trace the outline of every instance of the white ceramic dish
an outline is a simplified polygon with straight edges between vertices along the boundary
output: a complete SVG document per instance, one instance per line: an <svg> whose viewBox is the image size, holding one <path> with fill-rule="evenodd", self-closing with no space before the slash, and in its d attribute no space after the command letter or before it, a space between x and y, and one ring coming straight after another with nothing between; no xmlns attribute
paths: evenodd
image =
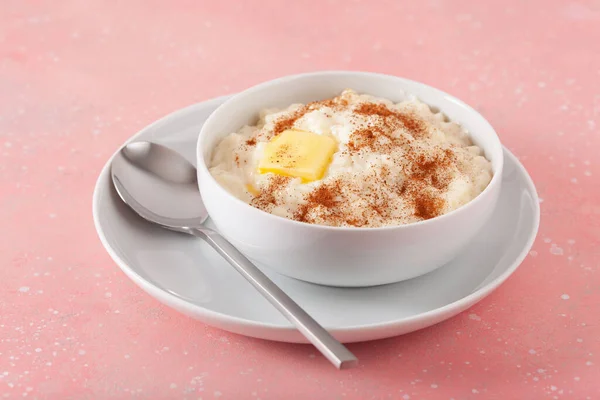
<svg viewBox="0 0 600 400"><path fill-rule="evenodd" d="M526 171L514 156L505 150L505 166L502 178L502 191L489 225L483 229L468 249L447 265L421 277L394 284L367 288L335 288L306 283L266 271L283 289L342 342L355 342L395 336L423 328L447 319L468 308L492 292L514 272L527 254L535 238L539 222L539 206L535 188ZM123 205L111 186L107 163L96 184L93 200L93 214L96 228L103 245L122 271L145 291L164 304L212 326L248 336L287 342L305 342L304 338L289 323L240 276L206 244L197 239L166 231L143 221ZM226 98L219 98L186 108L169 115L139 132L131 140L152 140L169 146L181 152L191 161L195 161L195 142L201 126L208 116Z"/></svg>
<svg viewBox="0 0 600 400"><path fill-rule="evenodd" d="M337 286L369 286L396 282L425 274L449 262L463 250L487 222L493 211L500 193L503 164L502 146L493 128L478 112L454 97L424 84L392 76L360 72L338 72L334 71L295 75L260 84L233 96L212 113L202 128L198 142L197 159L199 186L206 208L219 231L257 265L267 267L287 276L314 283ZM459 209L433 219L407 225L379 228L355 228L331 227L297 222L261 211L234 197L213 178L207 166L214 148L221 139L245 125L255 123L260 110L268 108L285 108L294 103L306 103L339 95L346 88L399 102L405 98L405 93L414 95L427 104L440 110L452 120L461 123L469 132L474 142L483 149L493 168L494 176L485 190L473 200Z"/></svg>

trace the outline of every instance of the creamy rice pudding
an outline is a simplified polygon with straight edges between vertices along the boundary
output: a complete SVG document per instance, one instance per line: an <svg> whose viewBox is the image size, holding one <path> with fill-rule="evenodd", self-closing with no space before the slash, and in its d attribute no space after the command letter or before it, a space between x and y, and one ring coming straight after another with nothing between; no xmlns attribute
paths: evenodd
<svg viewBox="0 0 600 400"><path fill-rule="evenodd" d="M242 127L239 131L228 135L214 148L209 167L211 174L228 191L243 201L263 211L301 222L333 226L374 227L401 225L434 218L458 208L472 200L486 188L492 177L492 167L480 148L474 145L465 129L412 96L397 104L388 100L346 90L337 97L304 105L294 104L283 110L263 110L256 125Z"/></svg>

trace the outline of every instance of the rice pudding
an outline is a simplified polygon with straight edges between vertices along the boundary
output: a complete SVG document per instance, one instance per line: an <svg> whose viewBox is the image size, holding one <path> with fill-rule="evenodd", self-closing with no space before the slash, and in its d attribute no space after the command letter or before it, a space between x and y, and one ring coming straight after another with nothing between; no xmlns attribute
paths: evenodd
<svg viewBox="0 0 600 400"><path fill-rule="evenodd" d="M397 103L346 89L338 97L306 104L294 104L283 110L269 109L261 111L257 125L243 127L237 132L231 133L219 142L213 151L209 166L210 174L229 192L243 201L266 212L301 222L331 226L376 227L401 225L434 218L456 209L472 200L486 188L492 177L492 167L480 148L473 144L466 130L413 96L406 95L404 101Z"/></svg>

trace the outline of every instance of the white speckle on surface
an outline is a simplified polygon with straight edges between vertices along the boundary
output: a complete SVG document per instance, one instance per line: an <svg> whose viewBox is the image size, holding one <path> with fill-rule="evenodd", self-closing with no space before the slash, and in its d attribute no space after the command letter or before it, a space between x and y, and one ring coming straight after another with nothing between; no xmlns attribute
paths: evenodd
<svg viewBox="0 0 600 400"><path fill-rule="evenodd" d="M583 172L584 176L592 176L592 175L591 171L587 170Z"/></svg>
<svg viewBox="0 0 600 400"><path fill-rule="evenodd" d="M536 370L538 371L537 372L541 374L545 373L545 370L541 368L540 368Z"/></svg>
<svg viewBox="0 0 600 400"><path fill-rule="evenodd" d="M8 148L12 147L12 143L10 142L6 142L5 141L4 146Z"/></svg>
<svg viewBox="0 0 600 400"><path fill-rule="evenodd" d="M475 394L479 393L480 392L476 389L472 389L472 393Z"/></svg>
<svg viewBox="0 0 600 400"><path fill-rule="evenodd" d="M583 339L579 338L578 338L575 340L579 343L582 343L583 341Z"/></svg>
<svg viewBox="0 0 600 400"><path fill-rule="evenodd" d="M52 366L52 362L46 362L45 365L48 366Z"/></svg>
<svg viewBox="0 0 600 400"><path fill-rule="evenodd" d="M564 253L564 252L562 248L557 246L556 244L552 244L552 245L550 249L550 253L554 255L563 255Z"/></svg>
<svg viewBox="0 0 600 400"><path fill-rule="evenodd" d="M574 378L575 381L579 381L580 379L581 378L577 376L575 377Z"/></svg>
<svg viewBox="0 0 600 400"><path fill-rule="evenodd" d="M110 292L106 292L105 295L105 297L109 298L112 297L112 293Z"/></svg>
<svg viewBox="0 0 600 400"><path fill-rule="evenodd" d="M315 354L312 353L307 356L312 359L316 357Z"/></svg>
<svg viewBox="0 0 600 400"><path fill-rule="evenodd" d="M538 377L533 377L533 381L537 381L535 382L539 381L539 378Z"/></svg>
<svg viewBox="0 0 600 400"><path fill-rule="evenodd" d="M584 165L589 166L590 165L590 161L588 160L584 160L583 163Z"/></svg>
<svg viewBox="0 0 600 400"><path fill-rule="evenodd" d="M590 366L594 364L592 363L594 362L588 361L584 364L586 364L586 366Z"/></svg>
<svg viewBox="0 0 600 400"><path fill-rule="evenodd" d="M25 389L28 393L29 392L33 391L33 388L32 387L28 387Z"/></svg>
<svg viewBox="0 0 600 400"><path fill-rule="evenodd" d="M82 349L81 348L78 352L79 355L85 355L86 353L86 351Z"/></svg>
<svg viewBox="0 0 600 400"><path fill-rule="evenodd" d="M529 255L532 257L536 257L538 255L537 251L533 250L529 252Z"/></svg>
<svg viewBox="0 0 600 400"><path fill-rule="evenodd" d="M439 387L438 386L437 384L431 384L431 388L435 389Z"/></svg>
<svg viewBox="0 0 600 400"><path fill-rule="evenodd" d="M222 395L223 394L219 391L214 391L214 397L221 397Z"/></svg>
<svg viewBox="0 0 600 400"><path fill-rule="evenodd" d="M130 355L129 354L125 354L124 357L126 359L130 359Z"/></svg>
<svg viewBox="0 0 600 400"><path fill-rule="evenodd" d="M546 243L550 243L552 240L549 238L544 238L544 242Z"/></svg>
<svg viewBox="0 0 600 400"><path fill-rule="evenodd" d="M36 352L38 353L42 351L42 349L40 348L36 348L35 351Z"/></svg>
<svg viewBox="0 0 600 400"><path fill-rule="evenodd" d="M546 87L546 83L544 82L538 82L538 87L542 88Z"/></svg>
<svg viewBox="0 0 600 400"><path fill-rule="evenodd" d="M530 349L528 352L533 355L534 354L536 354L536 351L534 349Z"/></svg>
<svg viewBox="0 0 600 400"><path fill-rule="evenodd" d="M171 389L173 389L177 388L177 385L175 383L171 383L170 386Z"/></svg>
<svg viewBox="0 0 600 400"><path fill-rule="evenodd" d="M26 286L22 286L24 287L20 287L19 290L20 292L24 293L29 292L30 288Z"/></svg>
<svg viewBox="0 0 600 400"><path fill-rule="evenodd" d="M411 397L407 394L404 394L402 398L404 399L402 400L409 400L410 398Z"/></svg>
<svg viewBox="0 0 600 400"><path fill-rule="evenodd" d="M550 387L551 392L552 391L556 391L557 389L557 387L553 385L551 386Z"/></svg>
<svg viewBox="0 0 600 400"><path fill-rule="evenodd" d="M561 297L561 299L566 300L570 299L570 296L567 294L562 294Z"/></svg>
<svg viewBox="0 0 600 400"><path fill-rule="evenodd" d="M481 317L480 317L476 314L472 313L468 315L469 319L477 321L481 321Z"/></svg>
<svg viewBox="0 0 600 400"><path fill-rule="evenodd" d="M577 242L573 239L568 239L567 242L569 245L572 245L576 243Z"/></svg>

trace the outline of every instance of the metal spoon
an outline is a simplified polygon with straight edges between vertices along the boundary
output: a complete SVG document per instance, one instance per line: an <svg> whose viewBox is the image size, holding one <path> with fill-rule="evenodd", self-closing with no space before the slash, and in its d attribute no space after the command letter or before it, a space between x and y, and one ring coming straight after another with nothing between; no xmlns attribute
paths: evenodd
<svg viewBox="0 0 600 400"><path fill-rule="evenodd" d="M204 239L241 274L272 304L331 362L339 369L351 368L357 365L358 360L347 348L332 336L238 250L217 232L202 225L208 217L197 186L196 168L178 153L166 147L150 142L134 142L125 146L115 156L111 165L111 177L117 192L122 200L141 217L164 228L189 234Z"/></svg>

